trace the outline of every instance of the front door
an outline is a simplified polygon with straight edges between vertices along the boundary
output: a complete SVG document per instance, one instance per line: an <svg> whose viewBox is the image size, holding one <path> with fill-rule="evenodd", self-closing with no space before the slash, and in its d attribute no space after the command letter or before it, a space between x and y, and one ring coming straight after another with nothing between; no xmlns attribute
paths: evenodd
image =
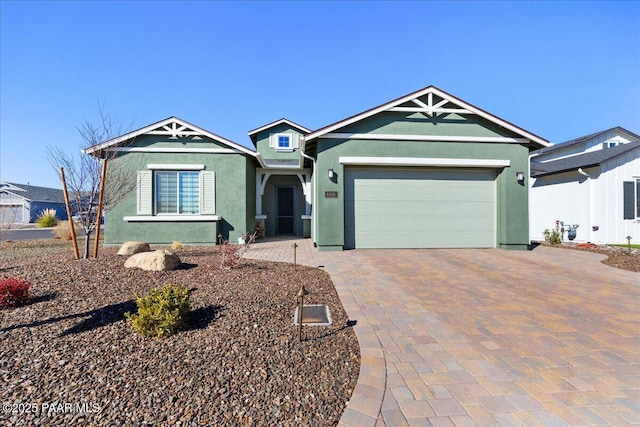
<svg viewBox="0 0 640 427"><path fill-rule="evenodd" d="M278 235L289 235L294 234L294 187L285 186L281 187L277 187L277 229L276 231Z"/></svg>

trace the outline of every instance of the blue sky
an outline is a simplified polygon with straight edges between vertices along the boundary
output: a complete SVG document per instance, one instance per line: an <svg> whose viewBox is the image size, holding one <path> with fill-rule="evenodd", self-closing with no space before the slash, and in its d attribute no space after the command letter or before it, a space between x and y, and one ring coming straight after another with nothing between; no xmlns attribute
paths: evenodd
<svg viewBox="0 0 640 427"><path fill-rule="evenodd" d="M124 127L133 130L174 115L241 144L251 146L246 132L284 116L314 130L431 84L555 143L619 125L640 134L640 2L363 2L197 2L0 1L0 180L58 187L57 174L47 161L46 145L53 145L74 153L83 143L76 129L84 120L96 121L98 101Z"/></svg>

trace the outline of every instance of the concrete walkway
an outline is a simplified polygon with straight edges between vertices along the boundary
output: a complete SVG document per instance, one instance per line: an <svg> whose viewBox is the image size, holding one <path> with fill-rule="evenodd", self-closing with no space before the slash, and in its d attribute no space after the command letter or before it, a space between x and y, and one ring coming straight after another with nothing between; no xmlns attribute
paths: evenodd
<svg viewBox="0 0 640 427"><path fill-rule="evenodd" d="M344 426L489 426L640 425L640 274L615 269L601 264L603 255L541 246L532 251L473 250L359 250L340 252L319 252L306 240L266 240L252 245L245 256L257 259L293 262L292 244L298 243L297 258L300 264L323 267L331 276L349 318L358 322L354 328L360 344L362 363L357 386L340 422Z"/></svg>

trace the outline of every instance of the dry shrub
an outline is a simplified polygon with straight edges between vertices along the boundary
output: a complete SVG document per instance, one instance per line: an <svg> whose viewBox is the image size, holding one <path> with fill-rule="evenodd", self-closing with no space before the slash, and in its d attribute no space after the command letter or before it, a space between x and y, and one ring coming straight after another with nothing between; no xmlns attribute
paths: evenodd
<svg viewBox="0 0 640 427"><path fill-rule="evenodd" d="M70 229L68 221L60 221L57 226L54 227L54 236L56 239L67 240L69 241L72 240ZM76 236L79 236L80 228L77 223L74 223L74 228Z"/></svg>

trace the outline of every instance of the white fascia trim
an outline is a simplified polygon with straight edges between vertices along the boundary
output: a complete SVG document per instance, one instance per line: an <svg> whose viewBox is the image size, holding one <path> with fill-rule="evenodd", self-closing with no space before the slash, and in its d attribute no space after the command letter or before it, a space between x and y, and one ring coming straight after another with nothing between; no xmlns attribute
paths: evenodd
<svg viewBox="0 0 640 427"><path fill-rule="evenodd" d="M303 168L299 169L295 168L256 168L256 174L264 174L269 173L273 175L288 175L307 174L311 174L311 169L307 168Z"/></svg>
<svg viewBox="0 0 640 427"><path fill-rule="evenodd" d="M337 139L356 139L379 140L394 140L417 141L432 141L455 142L488 142L511 143L527 143L530 141L526 138L496 137L457 136L418 135L375 134L367 133L328 133L322 138Z"/></svg>
<svg viewBox="0 0 640 427"><path fill-rule="evenodd" d="M251 136L258 133L262 131L283 123L295 128L301 130L306 133L310 133L312 131L298 124L287 119L283 119L275 121L253 130L249 131L247 135Z"/></svg>
<svg viewBox="0 0 640 427"><path fill-rule="evenodd" d="M427 88L414 92L396 100L388 102L379 106L356 115L306 135L306 140L311 140L325 135L333 131L366 118L391 109L402 104L430 93L435 94L442 98L486 119L541 145L541 146L546 147L553 145L551 143L541 138L505 121L497 117L442 91L433 86L428 86Z"/></svg>
<svg viewBox="0 0 640 427"><path fill-rule="evenodd" d="M137 130L85 149L81 150L84 154L92 154L147 133L154 131L158 128L174 122L178 124L192 129L207 137L244 153L256 157L256 152L252 150L213 133L192 124L176 117L172 116L159 122L154 123Z"/></svg>
<svg viewBox="0 0 640 427"><path fill-rule="evenodd" d="M113 148L109 148L108 151L119 152L133 152L156 153L189 153L212 154L241 154L241 151L235 149L215 148L187 148L165 147L115 147Z"/></svg>
<svg viewBox="0 0 640 427"><path fill-rule="evenodd" d="M123 220L127 222L211 222L220 221L223 217L216 215L163 215L159 216L124 216Z"/></svg>
<svg viewBox="0 0 640 427"><path fill-rule="evenodd" d="M188 171L186 170L192 171L205 170L205 164L148 164L147 167L150 170L183 170Z"/></svg>
<svg viewBox="0 0 640 427"><path fill-rule="evenodd" d="M449 167L470 167L493 168L500 168L509 167L511 163L510 160L494 159L464 159L442 158L415 158L393 157L344 157L340 156L338 162L344 165L389 166L426 166Z"/></svg>
<svg viewBox="0 0 640 427"><path fill-rule="evenodd" d="M266 167L266 164L263 158L263 157L260 152L256 152L256 158L261 167Z"/></svg>

